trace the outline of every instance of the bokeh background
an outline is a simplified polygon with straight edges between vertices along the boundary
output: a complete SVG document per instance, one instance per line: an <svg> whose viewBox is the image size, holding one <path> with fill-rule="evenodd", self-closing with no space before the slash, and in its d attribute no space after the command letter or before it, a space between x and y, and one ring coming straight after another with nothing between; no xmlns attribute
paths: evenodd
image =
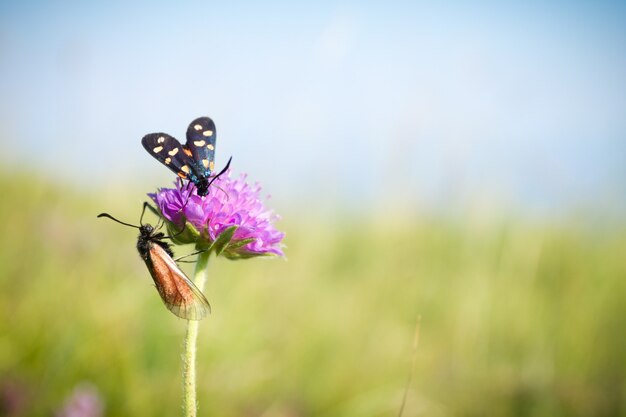
<svg viewBox="0 0 626 417"><path fill-rule="evenodd" d="M0 2L0 416L67 415L70 405L82 401L96 415L178 415L181 402L180 356L185 324L164 309L135 250L135 232L94 216L103 211L136 223L146 193L171 183L174 176L143 151L139 139L148 132L163 131L182 139L188 123L197 116L210 115L218 125L217 167L233 155L233 172L262 183L270 205L281 215L288 260L213 261L206 293L214 312L201 326L198 375L200 416L397 416L411 366L416 317L421 315L420 338L404 416L626 416L626 7L618 2L553 2L518 5L493 2L451 2L435 5L417 2L214 3L208 2Z"/></svg>

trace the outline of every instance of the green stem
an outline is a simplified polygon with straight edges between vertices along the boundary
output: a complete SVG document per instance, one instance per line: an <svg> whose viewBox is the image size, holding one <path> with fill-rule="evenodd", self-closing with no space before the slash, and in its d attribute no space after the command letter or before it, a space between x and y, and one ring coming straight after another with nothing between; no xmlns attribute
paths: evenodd
<svg viewBox="0 0 626 417"><path fill-rule="evenodd" d="M199 321L195 320L187 320L187 330L184 345L183 368L183 408L185 417L195 417L197 413L196 386L196 366L195 368L196 349ZM193 280L198 289L203 290L207 277L207 270L209 255L208 251L199 254L196 265Z"/></svg>

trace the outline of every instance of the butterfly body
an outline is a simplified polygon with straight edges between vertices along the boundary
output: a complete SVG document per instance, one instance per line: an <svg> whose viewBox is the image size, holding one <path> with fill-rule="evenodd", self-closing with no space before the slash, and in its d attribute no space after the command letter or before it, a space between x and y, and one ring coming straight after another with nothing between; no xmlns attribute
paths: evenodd
<svg viewBox="0 0 626 417"><path fill-rule="evenodd" d="M177 139L165 133L153 133L146 135L142 138L142 145L151 155L183 179L187 179L196 186L198 195L206 197L212 179L220 175L214 175L214 168L216 134L215 123L208 117L201 117L191 121L186 134L186 142L183 146Z"/></svg>
<svg viewBox="0 0 626 417"><path fill-rule="evenodd" d="M143 224L136 226L119 221L106 213L102 213L97 217L107 217L119 223L140 229L136 247L150 273L159 294L167 309L180 318L191 320L200 320L210 313L210 305L203 294L184 273L178 266L173 258L173 253L169 244L163 240L168 237L149 224Z"/></svg>

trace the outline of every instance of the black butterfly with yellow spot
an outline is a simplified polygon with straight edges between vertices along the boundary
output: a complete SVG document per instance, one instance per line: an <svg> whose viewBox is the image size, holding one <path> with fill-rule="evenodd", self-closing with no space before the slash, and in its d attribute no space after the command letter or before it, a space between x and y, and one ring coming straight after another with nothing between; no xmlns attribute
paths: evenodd
<svg viewBox="0 0 626 417"><path fill-rule="evenodd" d="M221 175L229 168L232 156L229 160L225 168L214 176L214 162L216 138L216 131L214 122L208 117L201 117L191 121L186 134L187 140L185 145L181 145L177 139L165 133L152 133L144 136L142 140L143 147L155 158L183 179L187 179L196 186L198 195L206 196L212 182Z"/></svg>

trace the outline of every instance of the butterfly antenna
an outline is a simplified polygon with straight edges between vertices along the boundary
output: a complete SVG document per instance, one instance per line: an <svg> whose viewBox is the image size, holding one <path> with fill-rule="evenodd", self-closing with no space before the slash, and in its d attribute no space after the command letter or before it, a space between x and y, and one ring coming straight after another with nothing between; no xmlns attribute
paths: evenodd
<svg viewBox="0 0 626 417"><path fill-rule="evenodd" d="M130 224L119 220L107 213L102 213L97 216L98 218L105 217L110 219L123 225L131 227L140 229L140 227L135 225Z"/></svg>
<svg viewBox="0 0 626 417"><path fill-rule="evenodd" d="M217 175L212 178L207 187L208 188L210 187L212 183L216 180L228 170L230 166L232 160L232 156L231 156L228 161L226 165Z"/></svg>

